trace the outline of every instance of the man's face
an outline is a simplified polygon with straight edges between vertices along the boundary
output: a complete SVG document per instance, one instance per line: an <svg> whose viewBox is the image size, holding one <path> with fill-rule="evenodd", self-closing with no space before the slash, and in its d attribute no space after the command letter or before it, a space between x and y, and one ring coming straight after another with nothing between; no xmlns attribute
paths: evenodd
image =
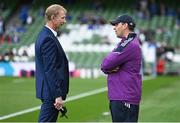
<svg viewBox="0 0 180 123"><path fill-rule="evenodd" d="M120 37L124 37L124 32L127 28L127 23L119 23L115 25L114 28L115 32L117 36L117 37L122 38Z"/></svg>
<svg viewBox="0 0 180 123"><path fill-rule="evenodd" d="M56 30L59 30L57 29L66 23L66 13L62 10L60 10L58 15L55 16L53 20L53 23Z"/></svg>

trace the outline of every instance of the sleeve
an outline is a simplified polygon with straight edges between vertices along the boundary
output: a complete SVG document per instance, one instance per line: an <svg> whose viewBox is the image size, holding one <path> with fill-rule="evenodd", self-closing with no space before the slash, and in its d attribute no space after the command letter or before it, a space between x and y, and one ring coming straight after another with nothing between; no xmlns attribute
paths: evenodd
<svg viewBox="0 0 180 123"><path fill-rule="evenodd" d="M101 64L101 70L105 73L106 73L111 70L122 65L124 63L130 60L134 57L137 47L132 45L128 45L130 46L125 47L123 50L119 51L110 52L103 60Z"/></svg>
<svg viewBox="0 0 180 123"><path fill-rule="evenodd" d="M57 77L57 69L56 65L57 53L58 53L57 51L57 47L55 43L52 38L47 38L42 45L41 49L43 62L44 66L45 74L49 88L55 98L62 96L62 91L60 86L62 81L59 81Z"/></svg>

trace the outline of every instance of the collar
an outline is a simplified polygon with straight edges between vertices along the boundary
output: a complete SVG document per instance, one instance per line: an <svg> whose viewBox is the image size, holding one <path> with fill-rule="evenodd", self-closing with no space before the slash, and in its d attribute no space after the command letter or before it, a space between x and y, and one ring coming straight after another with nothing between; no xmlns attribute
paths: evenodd
<svg viewBox="0 0 180 123"><path fill-rule="evenodd" d="M129 33L127 39L136 37L136 33L132 32L133 33Z"/></svg>
<svg viewBox="0 0 180 123"><path fill-rule="evenodd" d="M123 43L123 42L132 38L136 37L136 33L132 32L128 34L127 38L125 37L121 37L121 43Z"/></svg>
<svg viewBox="0 0 180 123"><path fill-rule="evenodd" d="M120 45L124 47L136 37L136 33L129 33L127 38L122 38L122 41Z"/></svg>
<svg viewBox="0 0 180 123"><path fill-rule="evenodd" d="M44 26L46 27L51 30L51 31L54 35L56 37L57 36L57 32L53 30L53 29L46 25Z"/></svg>

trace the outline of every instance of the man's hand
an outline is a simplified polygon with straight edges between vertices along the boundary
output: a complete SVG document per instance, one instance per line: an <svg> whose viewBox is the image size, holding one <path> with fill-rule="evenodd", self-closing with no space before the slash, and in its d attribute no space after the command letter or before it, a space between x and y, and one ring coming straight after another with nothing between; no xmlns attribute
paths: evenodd
<svg viewBox="0 0 180 123"><path fill-rule="evenodd" d="M118 71L119 69L119 67L117 67L111 70L107 71L107 74L112 73L114 73Z"/></svg>
<svg viewBox="0 0 180 123"><path fill-rule="evenodd" d="M61 97L57 97L55 100L55 101L54 105L56 109L60 110L62 107L64 103Z"/></svg>

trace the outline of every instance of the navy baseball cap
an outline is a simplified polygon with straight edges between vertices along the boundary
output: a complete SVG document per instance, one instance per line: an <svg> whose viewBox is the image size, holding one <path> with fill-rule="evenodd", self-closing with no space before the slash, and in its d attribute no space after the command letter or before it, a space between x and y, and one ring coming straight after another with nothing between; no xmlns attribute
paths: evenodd
<svg viewBox="0 0 180 123"><path fill-rule="evenodd" d="M126 14L119 16L116 18L114 18L116 19L109 22L113 25L113 26L121 22L122 23L126 23L130 26L134 28L136 25L133 19L133 18Z"/></svg>

